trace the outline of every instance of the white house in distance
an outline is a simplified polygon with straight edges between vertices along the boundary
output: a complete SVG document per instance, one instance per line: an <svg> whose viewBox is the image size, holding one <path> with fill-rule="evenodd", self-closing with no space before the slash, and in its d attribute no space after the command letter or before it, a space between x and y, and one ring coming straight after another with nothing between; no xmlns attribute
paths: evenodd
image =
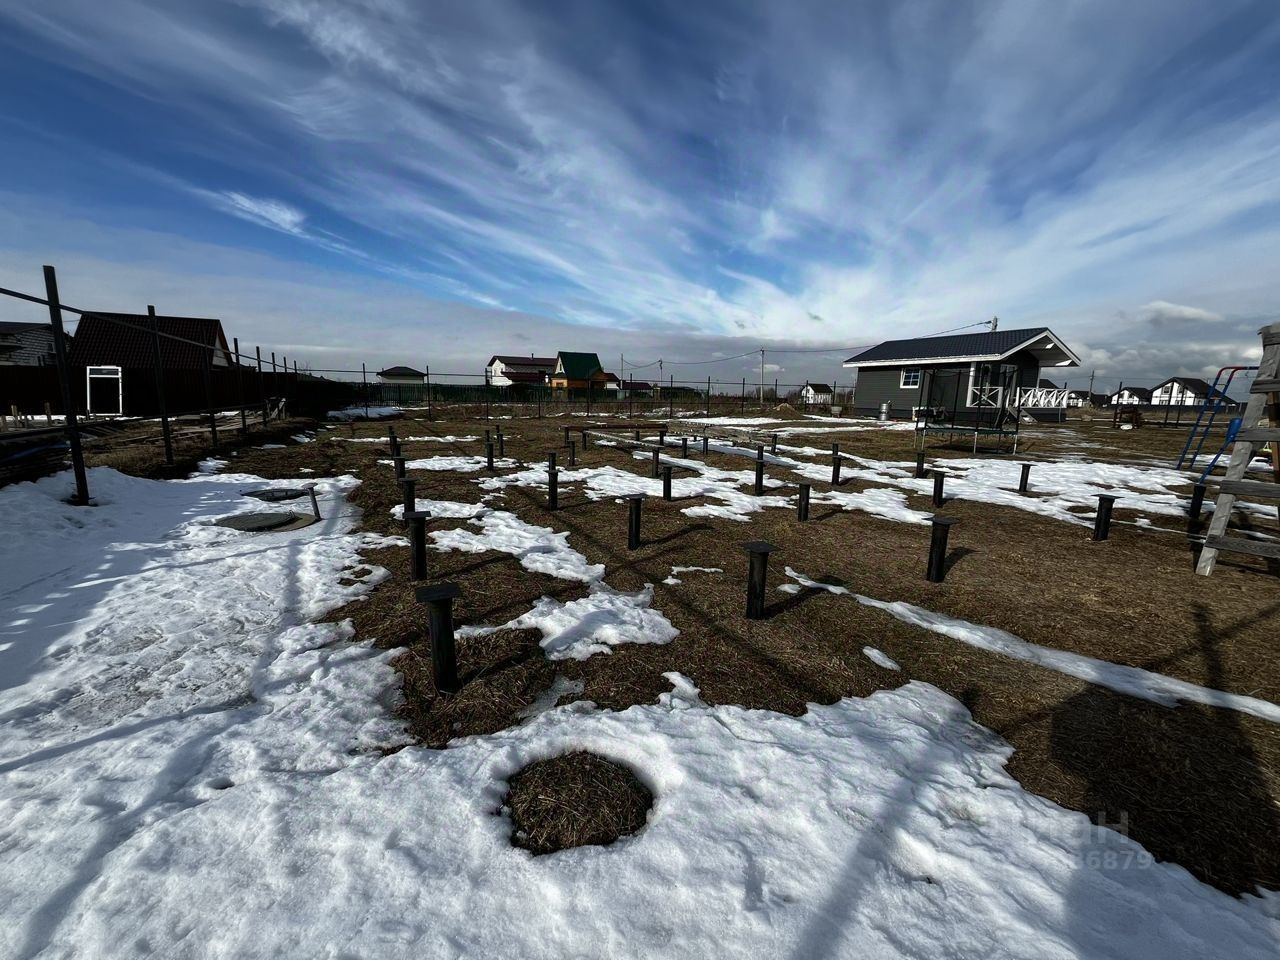
<svg viewBox="0 0 1280 960"><path fill-rule="evenodd" d="M1216 400L1228 403L1232 403L1229 397L1220 390L1214 390L1204 379L1180 377L1172 377L1153 388L1150 402L1154 405L1183 406L1202 406L1212 391Z"/></svg>
<svg viewBox="0 0 1280 960"><path fill-rule="evenodd" d="M833 391L830 385L821 383L813 383L807 382L801 393L801 399L807 404L830 404L833 399Z"/></svg>
<svg viewBox="0 0 1280 960"><path fill-rule="evenodd" d="M1151 403L1152 390L1138 387L1125 387L1110 396L1109 401L1111 405L1146 405Z"/></svg>
<svg viewBox="0 0 1280 960"><path fill-rule="evenodd" d="M516 384L545 384L555 369L556 357L544 357L509 355L493 355L486 366L485 375L487 384L494 386L510 386Z"/></svg>
<svg viewBox="0 0 1280 960"><path fill-rule="evenodd" d="M380 371L376 374L380 382L387 383L406 384L413 383L420 384L424 383L426 374L408 366L398 365Z"/></svg>

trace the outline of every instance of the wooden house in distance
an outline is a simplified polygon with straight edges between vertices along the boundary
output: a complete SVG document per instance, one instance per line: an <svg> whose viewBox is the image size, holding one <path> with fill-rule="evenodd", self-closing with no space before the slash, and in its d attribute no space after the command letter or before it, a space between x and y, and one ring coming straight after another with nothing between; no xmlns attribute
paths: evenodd
<svg viewBox="0 0 1280 960"><path fill-rule="evenodd" d="M603 369L597 354L591 353L561 351L557 355L550 379L551 388L558 390L596 390L603 397L609 377Z"/></svg>
<svg viewBox="0 0 1280 960"><path fill-rule="evenodd" d="M52 327L50 323L15 322L0 322L0 366L56 366ZM66 342L70 343L72 338L68 335Z"/></svg>
<svg viewBox="0 0 1280 960"><path fill-rule="evenodd" d="M1065 408L1068 390L1041 388L1041 370L1077 367L1081 360L1047 326L886 341L848 359L842 366L858 370L853 405L859 413L874 414L887 402L892 416L909 417L921 410L954 412L955 419L968 419L981 412L1021 406L1025 408Z"/></svg>

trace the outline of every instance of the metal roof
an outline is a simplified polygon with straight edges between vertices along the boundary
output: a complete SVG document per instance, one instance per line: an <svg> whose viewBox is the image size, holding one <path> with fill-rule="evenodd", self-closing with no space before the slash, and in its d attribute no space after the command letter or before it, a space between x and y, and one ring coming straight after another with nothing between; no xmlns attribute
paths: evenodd
<svg viewBox="0 0 1280 960"><path fill-rule="evenodd" d="M568 352L560 351L557 356L557 375L573 380L586 380L591 378L598 372L602 372L602 366L596 353Z"/></svg>
<svg viewBox="0 0 1280 960"><path fill-rule="evenodd" d="M150 367L154 365L155 347L152 331L153 318L147 315L107 313L85 313L79 321L71 346L71 362L77 365L115 365L123 367ZM215 365L228 362L228 345L219 319L157 316L153 322L161 334L159 347L163 365L167 369L203 369L210 357L210 348L215 348L213 359Z"/></svg>
<svg viewBox="0 0 1280 960"><path fill-rule="evenodd" d="M556 361L555 357L540 357L509 355L493 355L489 362L490 367L494 362L499 361L506 365L514 365L530 367L543 367L550 368L554 367Z"/></svg>
<svg viewBox="0 0 1280 960"><path fill-rule="evenodd" d="M381 377L408 377L425 378L426 374L413 368L401 365L398 365L379 371L377 375Z"/></svg>
<svg viewBox="0 0 1280 960"><path fill-rule="evenodd" d="M1079 360L1048 327L1000 330L974 334L960 334L887 341L870 348L845 361L845 366L890 365L901 363L923 363L953 360L995 360L1008 356L1046 336L1069 358L1069 365L1078 365Z"/></svg>

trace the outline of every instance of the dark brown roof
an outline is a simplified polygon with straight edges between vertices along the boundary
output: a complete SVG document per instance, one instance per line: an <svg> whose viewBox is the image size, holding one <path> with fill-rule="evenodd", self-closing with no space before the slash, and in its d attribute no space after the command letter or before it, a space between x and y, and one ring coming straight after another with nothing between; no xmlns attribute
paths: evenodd
<svg viewBox="0 0 1280 960"><path fill-rule="evenodd" d="M381 377L415 377L420 379L424 379L426 375L424 372L402 365L398 365L379 371L377 375Z"/></svg>
<svg viewBox="0 0 1280 960"><path fill-rule="evenodd" d="M72 342L71 361L77 365L112 365L124 367L153 367L155 354L152 330L153 319L147 315L103 313L85 313L79 322ZM212 347L220 348L223 357L214 356L215 364L228 362L228 344L219 319L158 316L153 320L160 333L160 356L166 369L204 369Z"/></svg>
<svg viewBox="0 0 1280 960"><path fill-rule="evenodd" d="M517 370L505 369L503 375L513 383L543 383L547 378L545 372L533 370Z"/></svg>
<svg viewBox="0 0 1280 960"><path fill-rule="evenodd" d="M489 362L490 366L496 361L500 361L506 365L513 365L537 367L554 367L556 362L555 358L521 356L511 355L494 355Z"/></svg>

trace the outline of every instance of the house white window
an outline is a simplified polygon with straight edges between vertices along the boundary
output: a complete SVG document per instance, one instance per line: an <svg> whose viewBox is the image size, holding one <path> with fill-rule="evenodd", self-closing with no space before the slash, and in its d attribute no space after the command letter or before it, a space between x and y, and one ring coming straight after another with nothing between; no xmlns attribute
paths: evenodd
<svg viewBox="0 0 1280 960"><path fill-rule="evenodd" d="M918 388L920 384L921 370L917 368L903 368L900 374L900 388Z"/></svg>

